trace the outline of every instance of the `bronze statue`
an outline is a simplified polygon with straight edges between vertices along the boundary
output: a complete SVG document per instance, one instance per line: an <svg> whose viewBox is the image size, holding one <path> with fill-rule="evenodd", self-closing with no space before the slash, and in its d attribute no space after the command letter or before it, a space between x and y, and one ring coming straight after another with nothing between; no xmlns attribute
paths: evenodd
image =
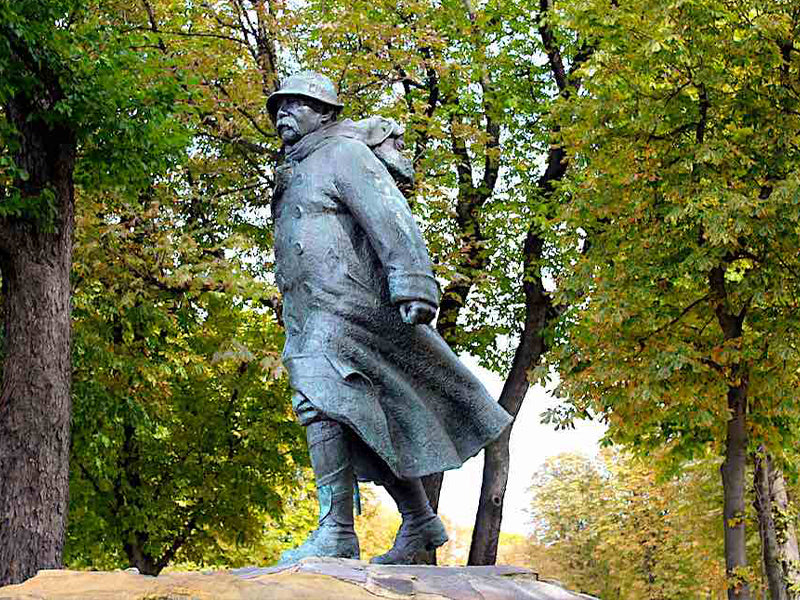
<svg viewBox="0 0 800 600"><path fill-rule="evenodd" d="M397 149L401 130L391 121L375 118L356 123L336 120L342 107L331 80L311 71L290 76L266 103L284 144L285 158L277 173L272 208L275 232L276 280L282 295L286 341L283 356L293 390L293 409L305 427L320 504L319 526L301 546L283 553L282 564L308 556L359 557L359 544L352 524L355 479L383 484L397 504L403 520L392 549L372 562L392 564L410 564L420 550L434 550L449 539L442 523L430 507L420 480L421 476L458 467L501 434L511 419L429 325L437 311L439 295L426 248L411 212L392 175L403 181L414 173Z"/></svg>

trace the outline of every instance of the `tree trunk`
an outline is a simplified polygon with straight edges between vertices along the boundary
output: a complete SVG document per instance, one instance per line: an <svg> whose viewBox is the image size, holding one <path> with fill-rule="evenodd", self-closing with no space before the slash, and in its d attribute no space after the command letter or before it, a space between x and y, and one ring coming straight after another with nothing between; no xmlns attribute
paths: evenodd
<svg viewBox="0 0 800 600"><path fill-rule="evenodd" d="M422 478L422 483L430 504L434 512L438 513L438 509L444 473L440 472L426 476ZM417 556L418 564L437 565L436 549L429 551L421 551Z"/></svg>
<svg viewBox="0 0 800 600"><path fill-rule="evenodd" d="M157 576L163 568L159 566L156 560L144 550L147 540L146 534L138 533L131 533L129 539L123 543L123 549L131 565L137 569L141 575Z"/></svg>
<svg viewBox="0 0 800 600"><path fill-rule="evenodd" d="M755 494L754 505L758 518L760 538L761 538L763 564L771 600L788 600L788 596L779 559L779 553L777 535L775 524L773 517L770 484L770 457L763 453L763 446L754 457L754 486Z"/></svg>
<svg viewBox="0 0 800 600"><path fill-rule="evenodd" d="M422 483L431 506L434 512L438 512L438 508L442 483L444 473L439 472L429 475L422 478Z"/></svg>
<svg viewBox="0 0 800 600"><path fill-rule="evenodd" d="M14 182L23 200L33 206L44 192L53 195L53 217L45 222L17 217L0 217L0 260L4 321L2 376L0 393L0 586L20 582L36 574L39 569L60 567L68 506L68 475L70 406L70 275L74 213L73 175L76 143L71 132L51 126L35 113L30 103L16 99L5 106L6 117L19 131L19 150L14 156L16 164L28 173L27 180Z"/></svg>
<svg viewBox="0 0 800 600"><path fill-rule="evenodd" d="M745 520L745 476L747 457L748 435L746 417L747 412L749 372L740 362L734 362L727 377L737 383L728 385L727 399L729 418L726 428L725 457L721 470L723 489L724 549L728 582L728 600L751 600L752 596L749 584L743 577L747 564ZM711 303L726 344L736 343L740 348L744 343L742 339L747 309L747 304L736 313L727 294L726 270L734 258L728 253L719 264L710 270L708 280ZM702 143L704 125L702 120L698 130L698 141Z"/></svg>
<svg viewBox="0 0 800 600"><path fill-rule="evenodd" d="M762 550L762 557L765 575L767 580L770 598L774 600L787 600L788 596L780 564L777 533L773 516L770 480L771 462L769 456L765 454L762 447L754 457L754 488L755 492L754 507L757 513Z"/></svg>
<svg viewBox="0 0 800 600"><path fill-rule="evenodd" d="M535 264L542 252L543 240L530 229L527 235L524 246L525 264L525 277L523 283L526 306L525 322L509 375L502 390L499 403L515 419L529 388L528 372L539 360L546 348L543 332L553 314L551 300L544 287ZM483 451L485 457L481 492L467 565L494 565L496 560L505 493L510 465L509 446L512 423L503 434Z"/></svg>
<svg viewBox="0 0 800 600"><path fill-rule="evenodd" d="M789 499L783 472L770 461L770 486L773 516L777 535L779 556L787 589L788 598L793 599L798 598L798 593L791 589L800 587L800 554L795 523L790 514Z"/></svg>
<svg viewBox="0 0 800 600"><path fill-rule="evenodd" d="M728 405L732 416L727 425L725 453L725 459L721 469L724 499L724 547L726 562L726 571L729 577L728 600L751 600L751 593L749 583L739 577L738 571L747 567L745 519L745 476L748 438L746 420L747 390L747 381L744 377L739 385L730 387L728 393Z"/></svg>
<svg viewBox="0 0 800 600"><path fill-rule="evenodd" d="M503 511L505 490L507 485L510 465L510 457L509 446L511 425L499 438L484 450L484 466L479 503L475 522L467 565L493 565L496 561Z"/></svg>
<svg viewBox="0 0 800 600"><path fill-rule="evenodd" d="M546 348L544 332L556 315L551 299L542 282L540 265L544 243L535 223L530 224L523 246L523 279L522 284L525 300L525 320L510 371L498 402L515 419L529 388L528 371L538 363ZM481 492L468 561L468 565L493 565L496 561L505 492L509 473L509 445L512 423L501 437L485 449L485 459ZM545 17L552 8L550 0L541 0L539 33L546 51L552 75L562 97L566 98L580 89L581 81L574 73L592 55L592 48L584 47L573 57L569 73L565 70L561 50L555 43L555 37ZM554 192L554 184L565 176L568 164L568 158L563 147L553 143L548 153L546 169L537 182L537 189L542 198L550 198ZM556 129L553 138L558 138Z"/></svg>
<svg viewBox="0 0 800 600"><path fill-rule="evenodd" d="M759 530L762 546L762 556L771 600L789 600L795 597L790 590L791 585L800 581L797 570L800 562L795 528L788 516L788 498L782 472L775 466L770 456L762 446L754 458L754 478L755 498L754 505L759 519Z"/></svg>
<svg viewBox="0 0 800 600"><path fill-rule="evenodd" d="M525 319L520 341L499 401L509 414L516 417L529 387L527 371L537 363L545 350L543 333L551 318L555 316L550 298L542 285L539 264L542 255L543 241L531 223L523 247L524 275L522 285L525 297ZM459 270L460 274L468 274L469 286L456 281L444 294L437 329L447 342L455 330L459 311L466 299L476 274L485 269L486 257L478 251L483 236L480 230L479 209L493 191L499 174L497 161L490 163L487 153L487 165L481 190L472 186L471 162L466 146L453 135L453 149L459 158L457 169L459 177L460 201L458 209L458 220L465 247L469 249ZM472 565L490 565L495 564L509 467L509 445L512 422L507 431L491 445L486 448L481 492L468 563ZM540 31L556 86L565 98L580 88L581 83L574 73L592 54L592 49L585 47L575 55L569 72L565 71L560 48L556 47L554 37L544 17L551 7L547 0L541 0ZM543 197L552 196L554 183L562 179L566 172L568 160L562 147L553 144L549 150L546 170L538 180L537 187ZM432 505L437 509L443 474L434 474L424 479L423 484ZM500 126L492 121L487 110L487 129L494 148L499 148ZM435 565L435 554L428 562Z"/></svg>

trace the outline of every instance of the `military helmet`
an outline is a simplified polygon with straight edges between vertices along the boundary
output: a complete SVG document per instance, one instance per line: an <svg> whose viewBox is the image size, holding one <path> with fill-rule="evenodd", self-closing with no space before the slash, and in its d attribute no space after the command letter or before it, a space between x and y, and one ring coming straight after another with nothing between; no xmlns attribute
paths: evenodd
<svg viewBox="0 0 800 600"><path fill-rule="evenodd" d="M313 99L338 109L342 108L343 104L339 102L336 89L332 81L324 75L311 71L302 71L291 76L284 80L279 90L271 94L267 101L267 109L275 122L280 99L288 96L299 96Z"/></svg>

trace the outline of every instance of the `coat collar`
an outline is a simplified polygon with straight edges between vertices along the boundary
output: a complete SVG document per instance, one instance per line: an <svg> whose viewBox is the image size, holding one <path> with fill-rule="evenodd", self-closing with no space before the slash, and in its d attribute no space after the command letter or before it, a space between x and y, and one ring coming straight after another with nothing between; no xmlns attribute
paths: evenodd
<svg viewBox="0 0 800 600"><path fill-rule="evenodd" d="M287 149L285 155L286 162L294 163L300 162L320 148L332 141L337 137L352 137L352 134L348 135L352 127L353 122L349 120L339 122L332 122L305 136L298 142Z"/></svg>
<svg viewBox="0 0 800 600"><path fill-rule="evenodd" d="M273 206L283 193L291 180L294 168L297 164L321 148L338 138L344 137L358 139L358 134L352 120L348 119L340 122L332 122L305 136L297 143L285 149L284 159L282 164L276 169L275 186L272 201Z"/></svg>

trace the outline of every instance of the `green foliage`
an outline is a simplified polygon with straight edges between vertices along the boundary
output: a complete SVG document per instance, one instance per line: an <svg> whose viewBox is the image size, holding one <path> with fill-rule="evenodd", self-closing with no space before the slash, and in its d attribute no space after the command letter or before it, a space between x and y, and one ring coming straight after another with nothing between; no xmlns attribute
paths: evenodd
<svg viewBox="0 0 800 600"><path fill-rule="evenodd" d="M716 461L707 459L690 464L680 477L659 481L653 468L627 454L606 450L597 461L578 455L564 454L549 458L533 478L531 512L533 529L529 557L543 577L561 580L571 588L609 599L685 598L714 597L724 592L726 585L722 558L720 484L716 475Z"/></svg>
<svg viewBox="0 0 800 600"><path fill-rule="evenodd" d="M137 552L160 568L176 557L200 564L220 564L233 548L255 546L263 542L265 516L277 521L283 514L284 498L297 488L298 467L305 462L302 430L292 419L287 382L278 365L283 333L268 313L251 309L243 298L256 300L271 290L252 279L239 259L226 259L220 247L233 254L239 250L234 236L211 243L214 232L205 224L187 222L181 204L132 206L130 212L111 216L104 204L93 204L88 196L82 204L75 268L73 383L74 407L71 482L71 512L67 558L72 564L99 567L124 566L136 560Z"/></svg>
<svg viewBox="0 0 800 600"><path fill-rule="evenodd" d="M665 462L674 469L709 451L726 455L725 493L730 513L744 511L744 458L761 444L778 457L795 442L799 414L795 393L798 369L798 265L800 126L800 59L795 46L800 27L800 14L787 3L773 2L755 8L716 0L683 0L665 3L644 1L608 7L606 2L580 2L562 13L563 24L593 42L596 51L581 70L586 80L585 93L561 102L562 142L578 164L561 190L571 200L558 211L565 254L558 276L561 301L569 307L556 334L559 348L552 358L561 376L560 394L568 400L547 418L564 424L576 415L595 414L609 422L608 438L646 454L666 449ZM725 535L730 594L751 595L739 585L753 574L747 567L745 524L728 516Z"/></svg>
<svg viewBox="0 0 800 600"><path fill-rule="evenodd" d="M138 30L128 19L124 3L111 0L80 2L66 0L26 1L0 5L0 72L4 73L0 87L0 106L13 99L28 108L27 122L43 122L50 130L71 132L80 149L75 174L76 182L94 188L143 188L154 174L163 172L180 160L190 139L186 127L176 117L192 94L183 83L183 70L164 53L141 51L153 43L154 35ZM47 226L55 212L53 189L45 188L34 194L19 192L30 175L16 160L20 147L19 133L7 117L0 128L0 188L3 194L0 216L37 220Z"/></svg>
<svg viewBox="0 0 800 600"><path fill-rule="evenodd" d="M232 568L259 565L270 565L276 563L282 552L303 542L312 529L317 526L317 511L316 490L310 469L304 469L297 477L291 488L279 490L283 499L283 516L276 518L262 510L255 509L252 521L245 536L236 529L226 525L209 528L205 534L206 540L198 543L188 559L189 553L181 553L177 562L173 562L166 570L180 571L213 568Z"/></svg>
<svg viewBox="0 0 800 600"><path fill-rule="evenodd" d="M305 456L302 432L290 415L288 386L278 367L282 333L271 312L277 304L274 289L259 278L270 266L262 250L269 245L261 209L268 200L268 171L252 155L267 154L276 143L241 108L263 103L263 88L250 85L259 72L245 46L253 38L195 37L193 28L227 21L198 7L167 2L126 3L113 0L82 2L48 0L0 4L0 183L0 218L31 219L47 228L56 208L50 184L20 193L31 177L19 161L22 137L8 111L12 101L26 110L26 123L68 133L79 149L74 173L61 174L70 189L74 179L77 221L73 276L73 424L70 523L66 559L71 565L108 568L132 564L155 573L173 559L203 564L242 563L244 555L273 561L280 549L298 542L310 527L312 502L303 486ZM243 143L241 132L266 139Z"/></svg>
<svg viewBox="0 0 800 600"><path fill-rule="evenodd" d="M750 424L752 438L780 451L795 430L799 287L797 255L800 214L797 76L800 60L792 45L800 27L797 14L784 2L754 8L707 0L666 3L639 2L608 9L604 2L581 2L562 13L565 24L596 42L594 58L583 67L588 93L562 103L563 142L581 161L561 191L571 199L559 213L565 258L557 275L562 301L572 307L557 334L561 347L555 358L570 407L549 417L557 421L588 411L608 419L610 438L645 449L667 445L677 463L720 441L728 418L726 391L749 372ZM743 336L726 342L718 321L720 312L743 318ZM715 268L724 272L724 299L710 289L710 274Z"/></svg>

